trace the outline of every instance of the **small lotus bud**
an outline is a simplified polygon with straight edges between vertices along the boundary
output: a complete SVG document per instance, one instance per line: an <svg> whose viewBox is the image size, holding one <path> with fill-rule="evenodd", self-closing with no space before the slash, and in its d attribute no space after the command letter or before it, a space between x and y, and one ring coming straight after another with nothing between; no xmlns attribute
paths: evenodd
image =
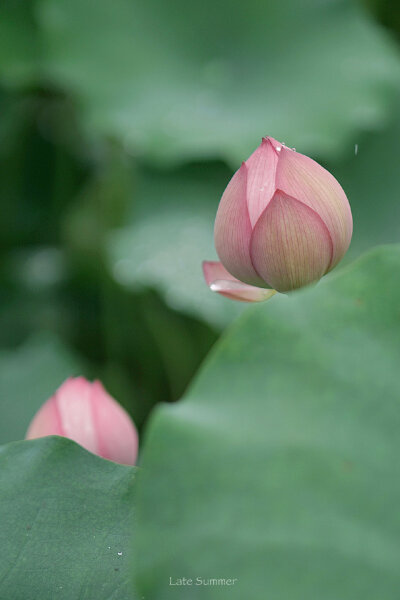
<svg viewBox="0 0 400 600"><path fill-rule="evenodd" d="M36 414L31 422L26 435L26 439L32 439L52 435L57 435L69 438L93 453L115 462L130 465L135 464L138 448L138 436L135 426L127 413L105 390L102 384L98 380L92 383L81 377L67 379L49 400L45 402Z"/></svg>
<svg viewBox="0 0 400 600"><path fill-rule="evenodd" d="M218 263L206 262L204 268L207 272L206 279L211 288L226 295L242 300L253 294L252 302L267 299L254 292L254 288L266 288L287 292L317 281L340 261L348 249L352 234L352 217L349 203L341 186L329 172L313 160L278 142L268 136L232 177L221 199L216 218L214 234L216 249L222 264L230 276L227 280L221 279ZM237 290L232 292L233 280Z"/></svg>

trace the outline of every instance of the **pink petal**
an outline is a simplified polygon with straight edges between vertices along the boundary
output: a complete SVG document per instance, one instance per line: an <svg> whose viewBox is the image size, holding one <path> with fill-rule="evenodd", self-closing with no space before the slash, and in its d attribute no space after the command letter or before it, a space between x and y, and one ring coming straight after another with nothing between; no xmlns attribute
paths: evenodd
<svg viewBox="0 0 400 600"><path fill-rule="evenodd" d="M275 290L259 288L240 282L229 273L220 262L203 261L203 270L205 279L211 290L231 299L244 302L258 302L267 300L275 294Z"/></svg>
<svg viewBox="0 0 400 600"><path fill-rule="evenodd" d="M103 457L120 463L134 465L137 456L138 440L136 428L126 411L107 393L100 382L92 383L81 377L67 379L50 399L44 403L31 422L26 435L26 440L51 435L59 435L71 439L90 451Z"/></svg>
<svg viewBox="0 0 400 600"><path fill-rule="evenodd" d="M279 148L281 145L271 138L263 138L261 145L253 153L246 162L247 172L247 202L248 210L251 226L253 227L271 199L275 191L275 176L278 159L278 152L275 147L277 143Z"/></svg>
<svg viewBox="0 0 400 600"><path fill-rule="evenodd" d="M213 282L218 279L222 279L234 281L237 281L236 278L231 275L222 264L221 262L215 261L203 261L202 265L204 277L209 288Z"/></svg>
<svg viewBox="0 0 400 600"><path fill-rule="evenodd" d="M282 192L277 190L268 206L257 222L253 232L251 248L252 259L257 270L260 274L272 287L281 292L289 291L303 286L320 279L328 269L331 261L332 251L332 243L328 229L316 212L304 204Z"/></svg>
<svg viewBox="0 0 400 600"><path fill-rule="evenodd" d="M95 381L92 385L92 392L91 397L93 418L98 437L98 454L110 460L123 464L134 465L137 457L138 443L138 437L137 432L127 412L106 391L99 381Z"/></svg>
<svg viewBox="0 0 400 600"><path fill-rule="evenodd" d="M238 279L252 285L263 287L265 284L255 270L252 264L250 254L250 242L252 230L247 207L246 195L247 181L247 168L244 162L240 169L235 173L224 192L220 202L215 222L214 235L216 250L221 261L228 271Z"/></svg>
<svg viewBox="0 0 400 600"><path fill-rule="evenodd" d="M327 227L331 237L333 248L331 263L329 269L333 268L341 259L349 247L352 234L352 217L350 207L346 195L337 180L325 169L310 158L283 146L281 150L276 173L276 188L282 190L286 194L302 202L314 210L320 217Z"/></svg>
<svg viewBox="0 0 400 600"><path fill-rule="evenodd" d="M68 437L92 452L98 454L98 448L97 433L94 425L92 412L91 389L91 383L82 377L68 379L56 392L56 403L62 425L64 436Z"/></svg>
<svg viewBox="0 0 400 600"><path fill-rule="evenodd" d="M49 400L42 405L29 425L26 435L26 439L33 439L51 435L55 435L64 436L64 432L62 426L56 402L55 396L52 396Z"/></svg>

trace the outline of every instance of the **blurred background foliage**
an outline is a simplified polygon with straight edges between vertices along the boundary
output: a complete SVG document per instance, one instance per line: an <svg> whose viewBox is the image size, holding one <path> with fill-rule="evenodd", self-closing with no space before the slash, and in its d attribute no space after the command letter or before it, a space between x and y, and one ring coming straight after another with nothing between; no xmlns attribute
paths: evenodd
<svg viewBox="0 0 400 600"><path fill-rule="evenodd" d="M2 213L0 224L0 351L1 443L22 437L34 411L70 373L101 378L110 392L129 410L140 428L156 402L178 400L204 357L225 326L246 307L211 294L202 279L201 260L214 258L213 222L219 199L232 173L258 144L262 135L271 135L322 162L342 183L354 211L355 231L349 259L375 244L400 240L400 171L398 167L400 124L400 12L398 2L331 0L231 1L193 3L157 0L2 0L0 22L0 190Z"/></svg>

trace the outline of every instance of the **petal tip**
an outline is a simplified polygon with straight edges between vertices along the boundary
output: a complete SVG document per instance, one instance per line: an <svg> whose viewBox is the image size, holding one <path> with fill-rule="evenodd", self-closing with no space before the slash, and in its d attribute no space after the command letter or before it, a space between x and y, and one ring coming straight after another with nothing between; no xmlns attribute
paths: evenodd
<svg viewBox="0 0 400 600"><path fill-rule="evenodd" d="M215 280L210 286L211 290L223 296L236 301L248 303L259 302L265 301L271 298L277 291L270 289L259 288L245 284L241 282L232 280Z"/></svg>
<svg viewBox="0 0 400 600"><path fill-rule="evenodd" d="M284 144L278 141L274 138L270 136L266 136L262 138L262 145L270 145L275 152L275 153L279 153L282 149L284 146Z"/></svg>
<svg viewBox="0 0 400 600"><path fill-rule="evenodd" d="M211 291L233 300L244 302L258 302L267 300L273 296L276 292L275 290L262 288L246 284L233 277L225 268L221 262L213 261L203 261L202 265L205 280Z"/></svg>

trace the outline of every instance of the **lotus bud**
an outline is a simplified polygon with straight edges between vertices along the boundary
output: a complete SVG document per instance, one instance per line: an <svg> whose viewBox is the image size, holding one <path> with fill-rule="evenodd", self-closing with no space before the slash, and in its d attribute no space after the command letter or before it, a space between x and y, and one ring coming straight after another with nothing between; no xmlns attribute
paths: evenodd
<svg viewBox="0 0 400 600"><path fill-rule="evenodd" d="M337 265L348 249L352 234L352 217L349 203L341 186L329 172L310 158L301 154L270 137L265 137L261 144L233 176L221 199L216 217L214 233L216 249L221 262L205 262L203 266L206 281L213 290L237 300L252 301L264 300L271 296L271 291L288 292L317 281Z"/></svg>
<svg viewBox="0 0 400 600"><path fill-rule="evenodd" d="M66 437L76 442L91 452L109 460L128 465L135 465L138 449L138 436L135 426L127 413L106 391L99 381L90 382L81 377L67 379L49 400L45 402L36 414L31 422L26 435L26 439L32 439L52 435L56 435Z"/></svg>

